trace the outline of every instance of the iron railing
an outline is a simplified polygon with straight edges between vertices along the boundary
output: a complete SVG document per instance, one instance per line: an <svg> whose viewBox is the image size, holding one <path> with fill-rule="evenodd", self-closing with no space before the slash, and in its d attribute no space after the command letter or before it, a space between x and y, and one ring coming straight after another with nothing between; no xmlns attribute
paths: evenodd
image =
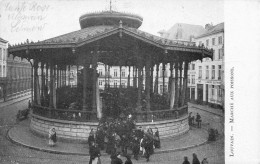
<svg viewBox="0 0 260 164"><path fill-rule="evenodd" d="M46 107L35 105L33 107L33 114L52 119L64 120L68 121L89 122L96 122L98 121L96 112L77 110L57 109ZM139 111L135 113L133 113L134 118L135 117L137 122L151 122L169 120L178 119L188 114L188 107L187 105L176 109L168 110L147 111Z"/></svg>
<svg viewBox="0 0 260 164"><path fill-rule="evenodd" d="M137 112L135 113L136 121L139 122L151 122L160 121L169 120L178 119L188 114L188 107L187 105L176 109L169 110L165 110L149 111L145 111Z"/></svg>
<svg viewBox="0 0 260 164"><path fill-rule="evenodd" d="M97 117L97 113L95 112L90 111L74 110L57 109L46 107L35 105L33 107L33 114L48 118L53 119L63 120L70 121L87 122L95 122L98 120Z"/></svg>

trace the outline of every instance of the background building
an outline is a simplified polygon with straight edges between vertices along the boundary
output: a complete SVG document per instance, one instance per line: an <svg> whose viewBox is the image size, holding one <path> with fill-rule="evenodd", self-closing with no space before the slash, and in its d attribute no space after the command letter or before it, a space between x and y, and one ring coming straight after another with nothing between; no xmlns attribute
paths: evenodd
<svg viewBox="0 0 260 164"><path fill-rule="evenodd" d="M196 45L204 46L210 49L212 48L214 52L212 60L208 58L203 59L203 61L199 61L192 62L188 73L190 80L189 86L190 90L190 98L198 103L207 104L214 106L223 106L224 102L224 67L224 23L221 23L214 26L210 24L205 25L205 29L206 31L202 34L196 37L195 38Z"/></svg>
<svg viewBox="0 0 260 164"><path fill-rule="evenodd" d="M182 23L176 23L168 30L162 30L158 32L160 35L160 36L165 38L168 39L174 40L181 43L191 42L195 44L196 44L196 42L195 37L199 36L203 34L207 31L203 26L199 25L194 25ZM191 97L191 99L195 99L195 85L196 87L195 80L196 71L195 68L195 64L193 64L189 66L189 68L191 67L188 72L188 83L190 90L189 88L189 93ZM162 84L162 76L159 76L159 82L161 86ZM169 72L170 72L170 68L168 67L166 67L166 71ZM166 74L168 78L171 75L167 73ZM160 66L160 71L161 73L162 69Z"/></svg>
<svg viewBox="0 0 260 164"><path fill-rule="evenodd" d="M6 69L7 62L6 57L7 59L7 53L8 41L4 40L5 39L0 38L0 101L2 101L6 99L6 84L7 80Z"/></svg>
<svg viewBox="0 0 260 164"><path fill-rule="evenodd" d="M187 41L193 42L197 45L203 46L214 50L213 60L207 58L202 61L196 61L192 62L189 66L188 77L188 83L190 98L191 101L203 104L207 104L218 107L219 106L224 106L224 23L221 23L214 26L211 24L206 24L205 27L198 25L193 25L181 23L177 23L168 30L163 30L159 31L159 34L166 39L170 39L185 43ZM161 78L159 78L160 83L162 84ZM165 69L169 71L169 67ZM167 75L168 78L171 75ZM161 66L160 69L161 72Z"/></svg>
<svg viewBox="0 0 260 164"><path fill-rule="evenodd" d="M0 101L4 101L22 96L30 94L31 88L31 65L26 59L22 59L17 57L14 58L12 55L8 55L7 51L8 47L8 41L4 40L5 39L0 38Z"/></svg>

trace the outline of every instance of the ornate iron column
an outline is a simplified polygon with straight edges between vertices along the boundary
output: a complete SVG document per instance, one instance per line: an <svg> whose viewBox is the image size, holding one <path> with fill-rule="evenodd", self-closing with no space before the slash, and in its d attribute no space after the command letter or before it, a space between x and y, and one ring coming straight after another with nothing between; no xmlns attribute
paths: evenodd
<svg viewBox="0 0 260 164"><path fill-rule="evenodd" d="M175 62L175 67L174 65L175 71L175 98L174 107L178 107L179 92L178 79L179 81L178 75L179 77L178 73L179 69L179 65L178 62Z"/></svg>
<svg viewBox="0 0 260 164"><path fill-rule="evenodd" d="M38 95L38 83L37 85L38 81L38 60L36 59L34 59L34 66L33 64L34 70L34 102L35 104L39 104Z"/></svg>
<svg viewBox="0 0 260 164"><path fill-rule="evenodd" d="M110 88L110 66L108 66L108 88Z"/></svg>
<svg viewBox="0 0 260 164"><path fill-rule="evenodd" d="M88 86L87 81L87 70L89 66L87 63L86 57L84 60L83 76L83 111L87 111L87 84Z"/></svg>
<svg viewBox="0 0 260 164"><path fill-rule="evenodd" d="M53 76L53 106L55 109L57 104L57 100L56 97L57 99L56 94L56 76L57 66L55 65L54 64L53 73L54 71Z"/></svg>
<svg viewBox="0 0 260 164"><path fill-rule="evenodd" d="M168 82L168 91L171 91L171 84L173 80L173 64L174 63L170 62L170 76Z"/></svg>
<svg viewBox="0 0 260 164"><path fill-rule="evenodd" d="M129 64L128 69L129 69L128 74L128 79L127 86L129 89L130 85L130 77L131 69L130 71L131 68Z"/></svg>
<svg viewBox="0 0 260 164"><path fill-rule="evenodd" d="M165 63L162 63L162 67L163 79L163 94L165 94Z"/></svg>
<svg viewBox="0 0 260 164"><path fill-rule="evenodd" d="M107 87L107 65L106 64L104 65L105 69L105 90Z"/></svg>
<svg viewBox="0 0 260 164"><path fill-rule="evenodd" d="M181 106L182 100L183 89L182 86L183 88L182 82L183 78L182 75L183 77L182 73L183 67L183 62L180 62L179 65L179 71L180 69L179 73L180 71L179 80L179 93L178 91L179 95L178 98L179 103L178 106Z"/></svg>
<svg viewBox="0 0 260 164"><path fill-rule="evenodd" d="M59 88L60 81L59 72L59 66L57 64L56 70L55 74L56 72L56 79L57 81L56 88Z"/></svg>
<svg viewBox="0 0 260 164"><path fill-rule="evenodd" d="M45 93L44 95L45 83L44 68L44 64L45 63L41 62L41 104L42 106L44 101L44 97Z"/></svg>
<svg viewBox="0 0 260 164"><path fill-rule="evenodd" d="M159 83L158 85L159 81L159 63L157 63L156 66L156 77L155 82L154 91L157 95L158 93L158 87Z"/></svg>
<svg viewBox="0 0 260 164"><path fill-rule="evenodd" d="M96 71L98 59L98 53L99 55L98 49L98 45L96 45L93 55L92 60L93 76L93 81L92 94L93 98L92 96L92 111L95 112L96 112L97 108L97 104L95 103L97 103L96 98L97 94L96 96L96 92L97 86L96 88L97 82L97 73Z"/></svg>
<svg viewBox="0 0 260 164"><path fill-rule="evenodd" d="M151 69L150 74L150 79L151 77L150 82L150 94L154 93L153 92L153 88L154 90L153 85L153 74L154 70L154 66L153 63L150 67L150 71ZM152 61L151 60L151 62L152 62Z"/></svg>
<svg viewBox="0 0 260 164"><path fill-rule="evenodd" d="M145 71L146 77L145 84L146 100L146 111L150 111L151 106L150 103L150 89L151 81L150 83L151 78L150 74L151 60L151 55L149 54L147 54L146 58L145 67Z"/></svg>
<svg viewBox="0 0 260 164"><path fill-rule="evenodd" d="M121 74L122 76L122 70L121 61L120 63L120 68L119 72L120 76L120 82L119 86L120 90L122 87L121 82L122 78Z"/></svg>
<svg viewBox="0 0 260 164"><path fill-rule="evenodd" d="M48 83L49 77L49 72L48 74L49 70L49 65L47 61L46 66L46 71L45 69L46 75L45 73L46 77L45 75L45 82L46 80L45 84L44 93L44 97L46 98L48 94L48 87L49 81Z"/></svg>
<svg viewBox="0 0 260 164"><path fill-rule="evenodd" d="M182 97L182 101L181 105L183 106L187 104L187 100L186 102L187 98L187 94L188 96L187 91L187 80L188 66L188 61L185 61L184 64L184 71L183 86Z"/></svg>
<svg viewBox="0 0 260 164"><path fill-rule="evenodd" d="M50 100L49 105L49 107L52 107L50 108L54 107L53 97L54 83L55 79L54 78L54 66L52 60L50 63L50 95L49 102Z"/></svg>
<svg viewBox="0 0 260 164"><path fill-rule="evenodd" d="M137 105L137 109L140 110L141 110L142 105L141 107L142 90L142 79L141 75L142 77L141 73L142 67L141 59L139 59L138 64L138 94Z"/></svg>

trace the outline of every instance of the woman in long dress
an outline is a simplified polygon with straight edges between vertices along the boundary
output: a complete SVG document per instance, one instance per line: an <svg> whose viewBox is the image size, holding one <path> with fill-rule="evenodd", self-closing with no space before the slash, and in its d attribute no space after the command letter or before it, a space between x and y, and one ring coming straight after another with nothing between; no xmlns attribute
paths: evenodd
<svg viewBox="0 0 260 164"><path fill-rule="evenodd" d="M57 141L55 128L51 128L49 131L49 145L51 146L55 146L56 141Z"/></svg>

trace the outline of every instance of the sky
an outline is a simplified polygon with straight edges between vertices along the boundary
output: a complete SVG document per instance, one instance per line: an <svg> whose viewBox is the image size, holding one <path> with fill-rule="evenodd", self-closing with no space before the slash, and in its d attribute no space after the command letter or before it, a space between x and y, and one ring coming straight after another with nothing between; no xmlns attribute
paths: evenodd
<svg viewBox="0 0 260 164"><path fill-rule="evenodd" d="M23 42L27 39L34 41L42 40L78 30L80 30L79 17L85 13L105 10L109 10L110 0L49 0L45 1L39 0L26 1L20 0L1 0L0 8L1 10L0 25L0 36L11 44ZM223 0L173 0L112 0L112 10L128 12L137 14L143 17L143 21L142 25L139 29L158 36L158 31L165 29L166 30L170 29L175 23L185 23L205 26L205 24L210 23L216 24L224 22L224 4Z"/></svg>

